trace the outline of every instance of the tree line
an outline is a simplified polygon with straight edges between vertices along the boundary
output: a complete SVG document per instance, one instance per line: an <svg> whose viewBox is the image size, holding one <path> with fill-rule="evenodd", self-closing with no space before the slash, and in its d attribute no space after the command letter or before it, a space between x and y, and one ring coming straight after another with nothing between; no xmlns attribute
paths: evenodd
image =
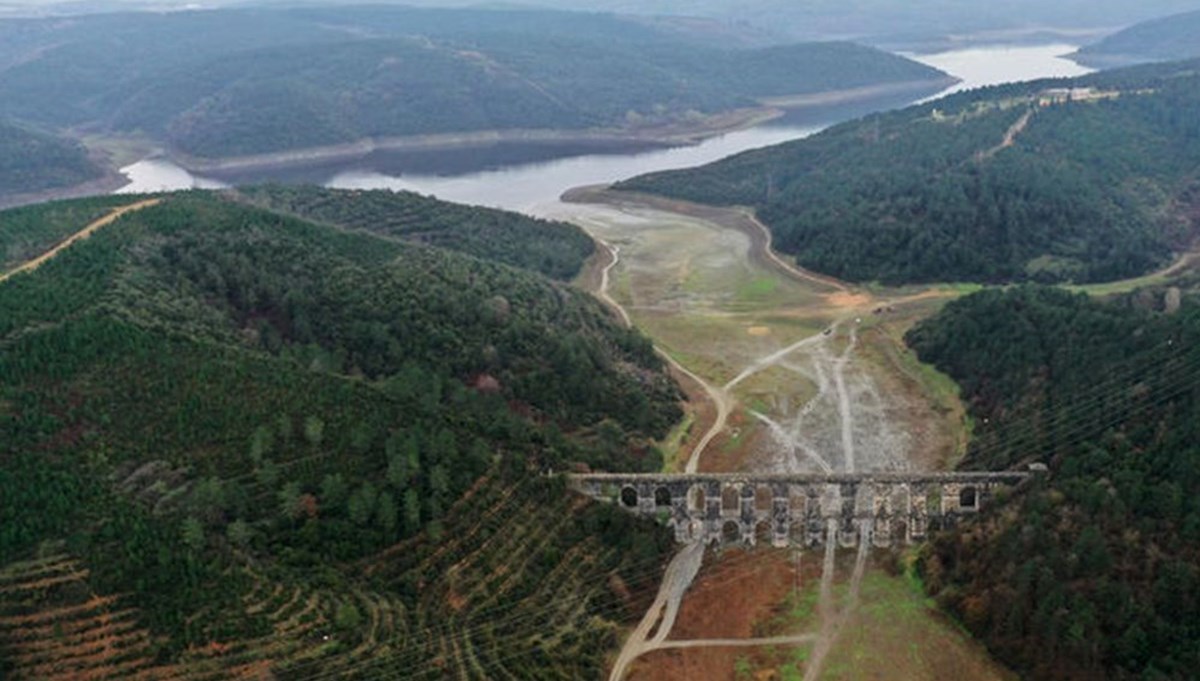
<svg viewBox="0 0 1200 681"><path fill-rule="evenodd" d="M621 183L618 188L658 193L704 203L752 205L775 236L774 245L807 268L851 280L896 284L939 281L1076 283L1114 280L1139 275L1168 262L1173 251L1186 249L1195 233L1197 197L1194 162L1200 140L1194 115L1199 89L1193 63L1136 68L1083 78L987 88L838 126L808 139L746 153L696 169L655 174ZM1051 102L1045 92L1055 88L1091 89L1120 95L1087 101Z"/></svg>

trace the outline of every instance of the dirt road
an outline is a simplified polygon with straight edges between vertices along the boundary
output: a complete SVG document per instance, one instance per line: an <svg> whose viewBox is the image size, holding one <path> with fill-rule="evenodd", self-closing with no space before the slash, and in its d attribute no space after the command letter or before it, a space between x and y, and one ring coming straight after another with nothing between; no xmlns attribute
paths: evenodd
<svg viewBox="0 0 1200 681"><path fill-rule="evenodd" d="M857 343L857 335L855 326L851 326L849 344L843 353L834 364L834 383L836 387L841 426L841 435L843 452L844 472L851 473L856 472L855 444L854 439L854 417L850 397L846 387L845 372L848 363Z"/></svg>
<svg viewBox="0 0 1200 681"><path fill-rule="evenodd" d="M1026 129L1034 114L1034 110L1030 109L1007 130L1000 144L981 153L980 160L986 160L996 155L997 153L1013 146L1018 136Z"/></svg>
<svg viewBox="0 0 1200 681"><path fill-rule="evenodd" d="M777 365L790 355L805 347L821 343L824 339L824 335L816 335L804 339L758 360L745 369L724 386L724 390L728 391L753 375L766 369Z"/></svg>
<svg viewBox="0 0 1200 681"><path fill-rule="evenodd" d="M656 351L674 369L700 385L716 408L717 414L712 425L688 457L685 473L697 474L701 454L714 438L725 429L732 409L732 401L726 391L715 387L677 361L667 353L656 347ZM633 327L632 319L625 308L610 295L611 272L620 262L620 248L598 239L597 243L609 253L609 262L602 270L599 284L594 294L615 311L626 327Z"/></svg>
<svg viewBox="0 0 1200 681"><path fill-rule="evenodd" d="M78 241L87 238L100 229L113 223L126 214L157 205L161 202L161 199L147 199L133 204L115 209L104 217L92 223L69 237L56 246L39 256L0 276L0 283L18 274L32 271L44 264Z"/></svg>
<svg viewBox="0 0 1200 681"><path fill-rule="evenodd" d="M834 570L831 547L836 546L836 520L830 520L830 533L828 537L826 560L822 579L819 612L822 623L811 654L808 659L805 669L804 681L817 681L823 672L826 658L835 645L842 630L858 603L862 581L867 566L872 538L872 529L870 521L863 521L859 528L859 547L846 601L841 611L835 614L832 605L832 590L831 583Z"/></svg>
<svg viewBox="0 0 1200 681"><path fill-rule="evenodd" d="M610 674L609 681L622 681L630 664L638 657L661 647L672 626L684 594L694 579L701 565L705 546L699 542L684 547L669 564L656 598L638 626L626 641ZM654 640L648 640L651 631L661 618L662 622Z"/></svg>
<svg viewBox="0 0 1200 681"><path fill-rule="evenodd" d="M754 395L760 375L769 372L810 381L816 392L793 404L757 402L769 413L746 404L747 412L764 425L786 454L781 462L755 461L750 467L759 471L775 467L793 471L853 472L891 467L890 456L906 451L890 433L899 430L890 420L892 403L884 404L861 353L858 316L873 298L838 281L797 268L772 251L770 231L746 211L686 206L617 195L607 192L590 192L589 198L600 200L623 215L631 212L626 239L636 246L648 242L636 236L649 229L647 209L676 213L738 231L749 238L748 258L750 266L799 283L828 306L833 322L816 333L759 348L760 356L748 354L722 358L734 377L722 386L714 386L660 351L675 370L700 384L717 409L717 418L691 452L685 471L698 472L705 449L726 430L738 401L734 390ZM813 645L814 651L805 669L806 678L817 678L846 621L853 613L870 552L870 526L859 526L860 545L847 601L834 602L839 523L833 516L828 521L825 557L820 584L817 630L770 638L669 640L684 595L703 564L704 546L693 544L682 549L672 561L655 600L624 645L608 679L621 681L636 658L656 650L719 647ZM614 310L624 325L632 325L632 315L610 294L615 272L623 264L621 248L595 237L608 258L597 278L595 295ZM636 289L639 309L649 309L667 289L692 275L677 275L667 284ZM612 234L612 225L590 224L585 216L575 216L576 223ZM709 298L690 308L722 312ZM714 263L699 256L684 262L686 273L697 263ZM630 250L634 269L645 256ZM831 502L841 498L837 489L830 489ZM854 504L856 499L841 499L841 504Z"/></svg>
<svg viewBox="0 0 1200 681"><path fill-rule="evenodd" d="M748 208L736 209L757 234L757 238L752 239L756 250L762 258L787 275L798 279L843 292L849 292L849 286L836 278L824 275L801 268L782 259L773 248L773 235L768 227L758 219L753 210Z"/></svg>
<svg viewBox="0 0 1200 681"><path fill-rule="evenodd" d="M725 647L755 647L801 645L814 642L817 638L815 634L801 634L801 635L760 638L734 639L699 639L680 641L668 641L656 646L656 650Z"/></svg>

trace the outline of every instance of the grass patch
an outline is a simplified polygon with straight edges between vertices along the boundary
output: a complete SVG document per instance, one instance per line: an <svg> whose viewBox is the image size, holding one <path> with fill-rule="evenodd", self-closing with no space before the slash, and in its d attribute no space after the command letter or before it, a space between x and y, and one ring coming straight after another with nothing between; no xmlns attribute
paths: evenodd
<svg viewBox="0 0 1200 681"><path fill-rule="evenodd" d="M770 277L760 277L744 283L738 287L736 294L739 301L746 302L754 301L770 295L777 290L779 286L779 282L776 278Z"/></svg>
<svg viewBox="0 0 1200 681"><path fill-rule="evenodd" d="M663 454L663 472L668 473L678 470L678 461L681 447L688 436L695 422L695 412L687 411L682 421L676 425L664 440L658 445Z"/></svg>
<svg viewBox="0 0 1200 681"><path fill-rule="evenodd" d="M754 411L779 420L794 412L815 397L819 389L817 383L809 377L783 367L770 367L746 379L734 389L738 397Z"/></svg>
<svg viewBox="0 0 1200 681"><path fill-rule="evenodd" d="M994 664L983 649L956 623L941 614L925 593L915 569L915 554L909 551L901 559L904 569L901 575L892 576L880 569L871 569L864 575L858 607L830 654L822 678L844 680L871 678L901 678L916 681L932 681L945 678L966 678L994 681L1011 679L1011 675Z"/></svg>

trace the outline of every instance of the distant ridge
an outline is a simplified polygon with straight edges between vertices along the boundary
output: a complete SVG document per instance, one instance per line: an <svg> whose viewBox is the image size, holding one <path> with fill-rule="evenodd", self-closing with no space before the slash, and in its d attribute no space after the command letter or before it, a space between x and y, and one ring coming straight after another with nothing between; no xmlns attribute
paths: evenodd
<svg viewBox="0 0 1200 681"><path fill-rule="evenodd" d="M1084 47L1069 57L1078 63L1095 68L1108 68L1146 62L1178 60L1200 57L1200 10L1139 23L1107 37L1096 43Z"/></svg>
<svg viewBox="0 0 1200 681"><path fill-rule="evenodd" d="M719 38L701 42L674 24L660 25L611 15L545 11L439 10L376 6L232 9L199 12L105 14L61 20L0 20L0 114L55 129L85 129L97 135L134 135L194 159L218 159L352 144L371 139L509 130L614 130L666 138L713 126L712 118L735 111L764 110L762 99L908 82L926 82L930 93L945 85L947 74L903 57L851 43L810 43L739 49L745 41Z"/></svg>

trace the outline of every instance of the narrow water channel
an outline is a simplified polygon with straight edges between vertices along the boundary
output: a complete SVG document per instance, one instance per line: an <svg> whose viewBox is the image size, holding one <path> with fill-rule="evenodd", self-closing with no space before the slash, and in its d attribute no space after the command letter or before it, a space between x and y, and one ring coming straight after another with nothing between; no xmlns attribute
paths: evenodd
<svg viewBox="0 0 1200 681"><path fill-rule="evenodd" d="M497 207L540 215L554 212L552 206L563 192L576 186L607 183L649 172L701 165L747 150L805 137L862 112L862 107L827 110L823 119L804 124L771 123L714 137L696 145L662 149L609 149L602 152L579 145L498 145L445 152L399 155L380 155L341 164L255 173L235 178L238 183L273 181L314 183L337 188L412 190L451 201ZM949 91L1048 77L1082 75L1088 71L1063 57L1076 48L1066 44L1027 47L986 47L923 55L907 55L958 77L963 81ZM133 193L219 187L227 184L221 180L196 176L163 158L142 160L121 170L131 180L120 192Z"/></svg>

